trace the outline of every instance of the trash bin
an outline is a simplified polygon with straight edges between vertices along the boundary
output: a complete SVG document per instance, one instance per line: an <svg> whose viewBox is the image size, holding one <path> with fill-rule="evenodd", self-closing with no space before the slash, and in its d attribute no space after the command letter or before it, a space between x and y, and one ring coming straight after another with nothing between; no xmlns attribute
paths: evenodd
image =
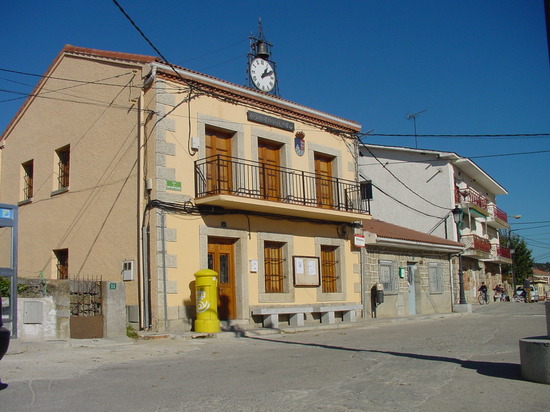
<svg viewBox="0 0 550 412"><path fill-rule="evenodd" d="M220 324L217 311L218 280L218 273L209 269L204 269L195 273L194 275L196 279L196 310L195 331L203 333L218 333L220 330Z"/></svg>

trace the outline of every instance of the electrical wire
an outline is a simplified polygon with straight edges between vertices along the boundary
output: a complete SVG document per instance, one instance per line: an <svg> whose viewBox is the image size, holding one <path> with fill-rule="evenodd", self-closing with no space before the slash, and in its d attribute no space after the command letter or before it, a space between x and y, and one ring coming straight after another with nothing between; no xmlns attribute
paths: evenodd
<svg viewBox="0 0 550 412"><path fill-rule="evenodd" d="M343 225L350 227L362 227L361 224L350 222L332 221L294 216L274 214L247 210L233 209L227 209L215 206L203 206L197 207L190 200L183 204L164 201L154 199L148 203L147 208L158 208L169 212L180 213L196 216L212 216L235 215L255 216L275 220L281 220L305 223L342 226Z"/></svg>
<svg viewBox="0 0 550 412"><path fill-rule="evenodd" d="M446 210L450 210L448 206L441 206L434 203L417 193L400 179L392 172L388 169L386 165L382 163L370 149L360 139L359 141L363 148L365 148L378 163L395 179L408 190L416 196L435 207Z"/></svg>
<svg viewBox="0 0 550 412"><path fill-rule="evenodd" d="M550 223L550 221L548 220L544 221L540 221L528 222L514 222L511 224L516 225L520 225L537 224L546 223Z"/></svg>
<svg viewBox="0 0 550 412"><path fill-rule="evenodd" d="M416 209L399 200L393 196L389 194L379 187L376 184L372 183L372 186L379 190L382 193L388 197L409 209L428 217L436 218L441 220L446 218L449 215L442 217L429 214L418 209Z"/></svg>
<svg viewBox="0 0 550 412"><path fill-rule="evenodd" d="M467 139L471 138L476 139L476 138L491 139L505 139L528 138L536 138L534 137L546 138L550 137L550 133L519 133L515 134L436 134L416 135L416 137L429 138L463 138ZM365 136L374 137L415 137L415 135L405 134L385 134L366 132L368 133L360 133L359 136L361 137Z"/></svg>
<svg viewBox="0 0 550 412"><path fill-rule="evenodd" d="M113 76L102 79L95 81L90 81L74 79L65 78L53 76L49 76L32 73L2 68L0 68L0 71L5 72L23 75L27 76L38 77L42 79L49 79L67 81L78 83L87 84L92 84L108 86L120 86L119 84L105 83L99 83L107 80L114 79L131 73L133 72L128 72ZM3 80L10 81L16 83L18 82L3 78ZM27 84L23 83L19 83L23 85L34 86Z"/></svg>
<svg viewBox="0 0 550 412"><path fill-rule="evenodd" d="M152 42L138 26L119 3L117 0L112 0L113 2L119 9L126 18L139 33L142 37L153 49L164 61L174 72L181 80L191 88L193 87L192 83L186 79L182 77L178 70L173 66L163 54Z"/></svg>

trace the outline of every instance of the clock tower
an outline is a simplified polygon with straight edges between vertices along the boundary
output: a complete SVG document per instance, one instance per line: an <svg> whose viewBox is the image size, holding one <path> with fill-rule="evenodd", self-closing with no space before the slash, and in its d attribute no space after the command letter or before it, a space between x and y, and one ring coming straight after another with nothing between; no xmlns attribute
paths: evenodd
<svg viewBox="0 0 550 412"><path fill-rule="evenodd" d="M279 96L276 69L276 64L270 59L271 49L272 45L266 41L263 31L261 19L259 19L257 36L250 36L250 50L248 54L247 75L247 83L249 87L255 88L263 92Z"/></svg>

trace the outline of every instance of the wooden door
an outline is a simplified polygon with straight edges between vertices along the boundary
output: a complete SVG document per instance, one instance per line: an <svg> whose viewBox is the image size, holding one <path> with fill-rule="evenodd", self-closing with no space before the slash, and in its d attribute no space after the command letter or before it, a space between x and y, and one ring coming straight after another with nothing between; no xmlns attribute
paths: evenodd
<svg viewBox="0 0 550 412"><path fill-rule="evenodd" d="M268 200L280 200L280 188L281 184L280 167L280 153L281 145L276 143L263 140L259 140L258 145L258 156L260 171L260 191L262 197Z"/></svg>
<svg viewBox="0 0 550 412"><path fill-rule="evenodd" d="M234 240L221 238L209 238L208 243L208 268L218 273L218 318L222 320L236 319L236 305L235 282L234 255Z"/></svg>
<svg viewBox="0 0 550 412"><path fill-rule="evenodd" d="M208 162L206 169L207 189L207 193L231 193L232 189L232 152L231 148L232 144L232 134L216 130L207 130L205 138L206 154Z"/></svg>
<svg viewBox="0 0 550 412"><path fill-rule="evenodd" d="M322 155L315 153L316 193L318 207L329 208L333 208L333 196L332 192L333 188L332 173L332 162L334 158L332 157Z"/></svg>

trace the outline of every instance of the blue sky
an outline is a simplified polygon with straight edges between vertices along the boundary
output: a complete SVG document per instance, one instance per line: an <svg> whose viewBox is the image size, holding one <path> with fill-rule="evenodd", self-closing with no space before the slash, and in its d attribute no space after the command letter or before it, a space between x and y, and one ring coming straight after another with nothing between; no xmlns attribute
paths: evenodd
<svg viewBox="0 0 550 412"><path fill-rule="evenodd" d="M258 20L261 16L266 37L274 46L271 58L277 62L281 97L358 122L365 132L373 130L377 134L413 134L413 123L405 115L427 110L417 118L417 134L476 135L550 133L550 73L543 0L470 1L432 0L300 1L210 1L206 2L119 0L121 5L170 62L239 84L245 83L248 36L256 33ZM64 44L108 50L154 55L154 51L130 24L111 0L58 0L50 1L3 2L0 18L0 38L4 39L0 68L42 75ZM512 229L525 238L537 262L550 261L550 192L548 186L549 153L516 154L550 150L550 136L504 138L418 138L418 148L449 151L471 158L510 193L497 199L498 206L511 215L522 214L522 219L512 222ZM0 71L0 129L4 129L23 101L21 93L30 93L38 78ZM378 144L415 147L415 137L371 136L366 141Z"/></svg>

